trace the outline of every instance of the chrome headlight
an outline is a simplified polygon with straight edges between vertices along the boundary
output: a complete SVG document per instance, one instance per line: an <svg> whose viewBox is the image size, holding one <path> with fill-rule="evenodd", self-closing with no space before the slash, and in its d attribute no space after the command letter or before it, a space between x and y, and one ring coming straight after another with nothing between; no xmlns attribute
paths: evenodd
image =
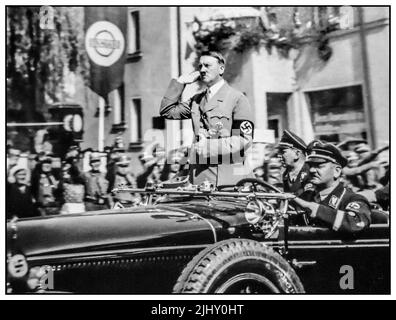
<svg viewBox="0 0 396 320"><path fill-rule="evenodd" d="M251 224L255 224L259 223L262 219L264 215L265 212L264 207L260 201L254 200L248 203L245 210L245 219Z"/></svg>
<svg viewBox="0 0 396 320"><path fill-rule="evenodd" d="M9 276L14 279L19 279L24 277L28 272L28 265L25 257L21 254L15 254L17 255L10 256L8 259L8 263L7 267Z"/></svg>

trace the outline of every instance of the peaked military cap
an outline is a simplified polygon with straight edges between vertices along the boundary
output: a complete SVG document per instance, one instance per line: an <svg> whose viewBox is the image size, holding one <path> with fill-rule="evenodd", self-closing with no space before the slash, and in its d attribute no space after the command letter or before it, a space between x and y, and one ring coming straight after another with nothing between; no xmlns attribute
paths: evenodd
<svg viewBox="0 0 396 320"><path fill-rule="evenodd" d="M369 148L368 144L362 143L360 144L359 144L355 147L354 151L358 153L362 153L369 152L371 151L370 146Z"/></svg>
<svg viewBox="0 0 396 320"><path fill-rule="evenodd" d="M118 160L117 159L116 165L125 166L129 165L130 163L130 158L126 155L121 155Z"/></svg>
<svg viewBox="0 0 396 320"><path fill-rule="evenodd" d="M337 147L342 150L354 149L356 146L356 145L364 143L367 144L367 140L362 139L348 138L337 144L336 147Z"/></svg>
<svg viewBox="0 0 396 320"><path fill-rule="evenodd" d="M299 137L294 133L288 130L284 130L282 137L278 145L278 148L282 149L287 148L294 148L299 149L305 152L306 152L307 148L307 146L305 142Z"/></svg>
<svg viewBox="0 0 396 320"><path fill-rule="evenodd" d="M307 162L310 163L317 163L332 162L338 164L342 167L345 167L347 164L347 160L342 154L340 150L334 145L330 143L326 143L318 140L313 140L309 145L307 149L308 153Z"/></svg>
<svg viewBox="0 0 396 320"><path fill-rule="evenodd" d="M94 152L90 154L89 161L90 163L95 162L99 162L101 161L101 157L99 153L96 153Z"/></svg>

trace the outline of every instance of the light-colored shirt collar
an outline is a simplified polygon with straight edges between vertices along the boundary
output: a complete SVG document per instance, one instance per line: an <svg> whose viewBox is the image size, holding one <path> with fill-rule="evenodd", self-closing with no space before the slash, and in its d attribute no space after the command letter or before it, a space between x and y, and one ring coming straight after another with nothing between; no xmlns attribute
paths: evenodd
<svg viewBox="0 0 396 320"><path fill-rule="evenodd" d="M224 79L222 79L216 83L207 89L209 89L209 94L208 98L211 99L220 89L225 83Z"/></svg>

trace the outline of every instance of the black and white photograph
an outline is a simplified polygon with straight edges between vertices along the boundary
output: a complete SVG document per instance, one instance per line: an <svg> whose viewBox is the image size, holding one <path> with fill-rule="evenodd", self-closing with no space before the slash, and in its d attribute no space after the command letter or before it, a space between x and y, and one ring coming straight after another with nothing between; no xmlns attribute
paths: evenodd
<svg viewBox="0 0 396 320"><path fill-rule="evenodd" d="M391 295L390 208L390 5L279 6L217 5L209 6L164 4L142 6L131 1L119 6L61 6L51 2L37 6L5 5L5 130L4 225L5 253L4 292L6 296L38 296L161 295L167 298L195 294L198 300L217 293L225 298L236 295ZM242 314L241 305L234 301L224 306L202 305L199 316ZM150 314L181 316L198 310L168 309L160 305Z"/></svg>

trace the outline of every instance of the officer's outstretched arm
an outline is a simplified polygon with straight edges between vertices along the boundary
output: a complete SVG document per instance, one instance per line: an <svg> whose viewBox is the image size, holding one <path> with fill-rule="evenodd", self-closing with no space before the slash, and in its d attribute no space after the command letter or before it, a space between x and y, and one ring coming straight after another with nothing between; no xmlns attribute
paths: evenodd
<svg viewBox="0 0 396 320"><path fill-rule="evenodd" d="M191 118L191 99L185 102L179 101L185 86L185 84L183 84L174 79L172 79L164 96L161 102L159 111L160 115L168 119L173 119L178 120L183 119L187 119Z"/></svg>
<svg viewBox="0 0 396 320"><path fill-rule="evenodd" d="M364 164L357 167L344 167L343 169L343 173L347 176L355 176L359 174L361 174L373 168L379 167L378 162L370 162L365 164Z"/></svg>

